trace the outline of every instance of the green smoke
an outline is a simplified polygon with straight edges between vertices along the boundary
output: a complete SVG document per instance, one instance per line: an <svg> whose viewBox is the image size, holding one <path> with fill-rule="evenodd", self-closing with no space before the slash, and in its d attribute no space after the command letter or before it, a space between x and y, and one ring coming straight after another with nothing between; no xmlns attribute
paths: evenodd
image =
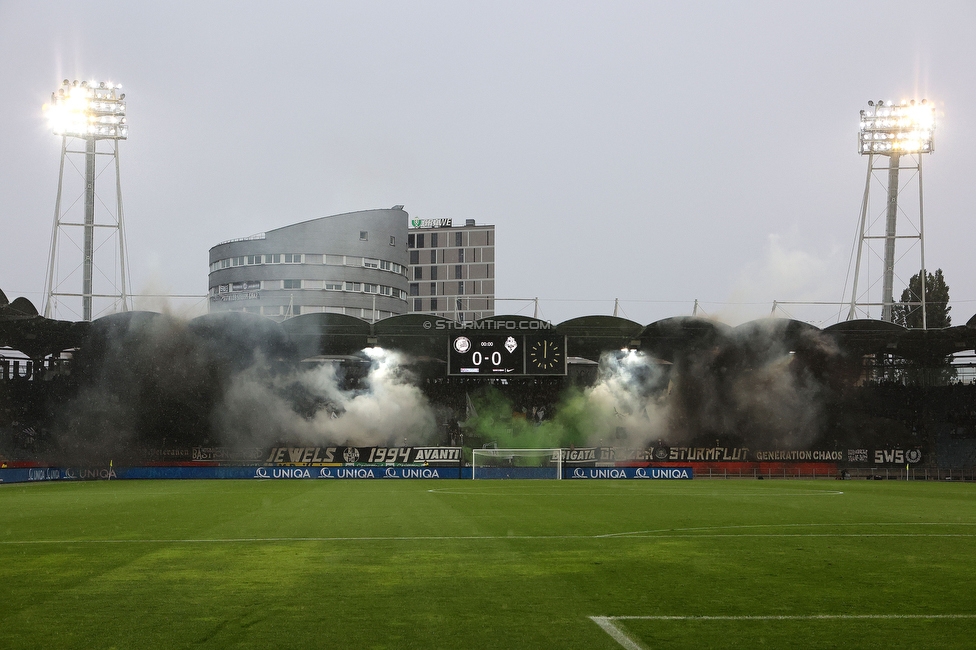
<svg viewBox="0 0 976 650"><path fill-rule="evenodd" d="M534 420L530 412L523 415L516 412L511 401L493 386L470 397L476 412L463 423L468 435L484 443L496 443L499 448L540 448L584 446L597 434L597 423L602 419L583 393L576 388L566 389L553 413L547 414L552 419Z"/></svg>

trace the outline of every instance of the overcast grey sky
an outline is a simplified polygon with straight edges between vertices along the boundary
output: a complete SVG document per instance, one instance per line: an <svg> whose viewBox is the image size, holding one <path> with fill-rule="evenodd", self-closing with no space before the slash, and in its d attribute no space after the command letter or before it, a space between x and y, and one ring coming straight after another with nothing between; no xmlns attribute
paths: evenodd
<svg viewBox="0 0 976 650"><path fill-rule="evenodd" d="M940 107L935 153L925 159L926 258L930 269L943 268L952 293L956 325L976 314L976 277L970 265L975 234L971 196L976 146L976 3L968 2L409 2L288 3L226 2L57 2L0 0L0 112L6 132L0 140L0 287L10 299L23 294L40 307L57 185L60 140L47 129L40 107L64 79L108 79L125 84L130 136L121 146L122 180L134 290L205 294L211 245L321 215L403 204L412 217L470 219L497 225L497 297L539 297L543 316L555 322L590 313L610 313L619 297L623 314L642 323L690 312L697 297L707 313L735 322L769 313L772 300L841 301L868 162L856 153L858 114L869 99L929 98ZM821 324L836 321L838 307L789 307L789 313ZM524 303L500 303L495 311L532 313ZM907 282L909 272L895 282L896 297Z"/></svg>

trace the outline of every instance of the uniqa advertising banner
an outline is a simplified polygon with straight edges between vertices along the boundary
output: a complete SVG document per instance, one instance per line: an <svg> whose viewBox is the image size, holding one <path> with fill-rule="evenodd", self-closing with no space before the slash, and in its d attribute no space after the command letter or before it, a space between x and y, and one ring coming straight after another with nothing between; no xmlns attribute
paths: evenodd
<svg viewBox="0 0 976 650"><path fill-rule="evenodd" d="M416 467L261 467L253 468L252 477L256 479L424 479L459 478L458 468Z"/></svg>
<svg viewBox="0 0 976 650"><path fill-rule="evenodd" d="M656 480L688 480L693 479L693 469L689 467L667 467L663 468L649 467L624 467L614 468L592 467L576 467L563 472L566 479L633 479Z"/></svg>

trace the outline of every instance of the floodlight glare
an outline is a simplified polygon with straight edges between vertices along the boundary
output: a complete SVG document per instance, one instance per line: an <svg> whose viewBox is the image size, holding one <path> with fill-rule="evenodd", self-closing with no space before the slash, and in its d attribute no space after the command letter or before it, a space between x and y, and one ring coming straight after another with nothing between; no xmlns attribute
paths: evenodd
<svg viewBox="0 0 976 650"><path fill-rule="evenodd" d="M892 323L894 312L893 286L896 260L896 239L918 239L919 267L922 280L921 302L922 328L926 328L924 287L925 269L922 192L922 154L934 152L934 133L936 124L934 104L923 99L918 102L903 100L897 103L889 100L867 101L868 109L860 111L860 123L858 143L859 154L868 156L868 168L861 208L859 237L848 319L855 319L859 302L858 283L863 249L867 240L884 240L884 264L882 272L881 320ZM918 234L897 234L898 211L904 212L904 207L899 205L899 195L902 188L898 178L901 169L915 170L913 181L917 182L918 216L910 222ZM871 234L868 219L870 189L876 170L887 170L885 231L883 236Z"/></svg>
<svg viewBox="0 0 976 650"><path fill-rule="evenodd" d="M53 133L61 137L61 161L52 238L46 283L44 316L50 318L59 307L68 307L61 300L72 303L78 297L81 301L80 317L85 321L109 310L128 311L128 295L126 289L127 261L123 223L123 211L119 161L119 140L127 140L128 130L125 99L121 85L108 81L66 80L52 93L50 102L42 107ZM62 252L59 242L64 230L82 227L83 241L80 247L82 276L80 293L62 289L68 278L60 275ZM69 201L67 209L63 210L62 198L65 182L64 169L69 156L84 156L84 170L83 201ZM115 166L115 200L96 194L96 181L101 174L96 161L100 156L110 156ZM105 266L96 270L94 262L95 253L114 236L119 246L115 259L116 268L109 272ZM83 220L77 218L71 207L82 202ZM65 258L67 268L77 268L70 252ZM84 140L83 149L69 143L69 139ZM96 299L106 308L100 312L96 310ZM109 176L99 183L113 181ZM96 228L101 234L96 243Z"/></svg>
<svg viewBox="0 0 976 650"><path fill-rule="evenodd" d="M861 154L893 155L927 153L934 151L935 106L923 98L920 103L903 101L898 106L892 102L868 102L870 110L860 110L859 150Z"/></svg>
<svg viewBox="0 0 976 650"><path fill-rule="evenodd" d="M52 94L51 103L43 106L53 132L57 135L90 139L126 139L128 130L124 94L119 94L122 85L109 82L64 81L61 87Z"/></svg>

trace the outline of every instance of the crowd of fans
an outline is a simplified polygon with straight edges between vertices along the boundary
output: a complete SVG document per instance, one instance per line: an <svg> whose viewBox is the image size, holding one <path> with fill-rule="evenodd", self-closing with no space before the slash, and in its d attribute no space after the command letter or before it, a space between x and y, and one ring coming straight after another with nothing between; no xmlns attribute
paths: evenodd
<svg viewBox="0 0 976 650"><path fill-rule="evenodd" d="M976 384L951 383L940 386L917 386L891 382L869 383L850 387L828 398L820 437L816 444L821 448L845 449L852 446L905 445L930 451L936 448L938 439L976 440ZM428 377L420 380L420 388L437 415L438 429L428 444L456 445L489 442L472 439L464 423L477 416L478 404L488 399L504 404L513 421L540 424L555 418L568 391L582 384L579 376L530 378L496 378ZM78 387L66 373L42 378L13 378L0 381L0 460L21 457L40 457L54 449L69 453L79 453L86 442L65 432L66 421L58 418L63 406L77 395ZM743 440L737 431L705 430L696 433L704 441L726 440L730 445ZM181 444L219 444L210 430L184 432ZM160 435L161 429L153 429L137 444L144 448L173 442L148 439ZM296 394L296 409L314 410L322 406ZM208 414L201 414L195 421L205 423Z"/></svg>

